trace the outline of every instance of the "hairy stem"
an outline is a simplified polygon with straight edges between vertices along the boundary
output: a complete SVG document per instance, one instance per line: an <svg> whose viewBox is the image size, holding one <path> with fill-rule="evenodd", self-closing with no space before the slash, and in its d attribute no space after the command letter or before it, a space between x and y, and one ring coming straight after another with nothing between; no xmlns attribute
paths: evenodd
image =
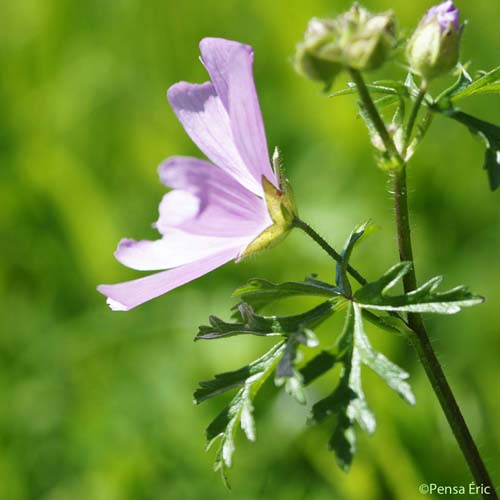
<svg viewBox="0 0 500 500"><path fill-rule="evenodd" d="M399 164L403 164L403 160L380 115L372 99L361 73L357 70L350 68L350 74L357 88L361 101L370 119L377 131L387 152L396 159Z"/></svg>
<svg viewBox="0 0 500 500"><path fill-rule="evenodd" d="M431 343L421 315L416 313L408 313L408 323L412 331L409 337L444 412L448 422L466 460L477 486L483 486L483 499L498 499L494 486L476 445L455 398ZM387 150L395 156L394 150L400 161L400 168L394 170L394 200L400 260L414 263L409 215L406 174L406 165L399 154L372 99L361 74L351 69L351 74L356 84L362 104L370 115L371 119ZM407 126L405 138L406 148L414 126L419 109L425 94L425 87L422 88L415 104ZM409 273L404 278L403 283L406 294L418 288L414 264Z"/></svg>
<svg viewBox="0 0 500 500"><path fill-rule="evenodd" d="M301 229L317 243L329 254L335 261L341 264L343 261L343 257L331 246L308 224L296 216L295 216L293 224L296 227ZM367 280L357 271L350 265L347 266L347 271L359 284L364 285L367 283Z"/></svg>
<svg viewBox="0 0 500 500"><path fill-rule="evenodd" d="M498 499L491 479L472 436L430 341L426 328L421 315L416 313L408 313L408 323L413 333L410 337L410 341L415 349L429 379L456 439L468 464L477 485L486 487L483 497L489 499ZM409 217L406 176L406 168L402 169L394 174L394 196L400 260L414 262ZM407 293L417 288L417 281L414 265L409 273L404 277L404 288Z"/></svg>
<svg viewBox="0 0 500 500"><path fill-rule="evenodd" d="M410 143L411 137L416 121L419 111L426 94L428 84L424 79L421 84L419 92L415 101L409 118L405 132L404 139L404 157Z"/></svg>

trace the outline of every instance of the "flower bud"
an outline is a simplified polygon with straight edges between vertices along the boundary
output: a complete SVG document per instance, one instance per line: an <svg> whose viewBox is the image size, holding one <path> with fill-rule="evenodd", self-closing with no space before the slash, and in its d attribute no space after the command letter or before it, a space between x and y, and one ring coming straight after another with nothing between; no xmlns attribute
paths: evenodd
<svg viewBox="0 0 500 500"><path fill-rule="evenodd" d="M431 8L422 19L407 45L407 56L412 72L419 75L426 80L430 80L453 69L458 63L462 28L459 24L460 12L454 5L452 0L448 0Z"/></svg>
<svg viewBox="0 0 500 500"><path fill-rule="evenodd" d="M378 14L373 14L356 4L350 10L340 18L342 25L342 46L345 65L361 71L377 69L385 62L396 43L395 17L391 11Z"/></svg>
<svg viewBox="0 0 500 500"><path fill-rule="evenodd" d="M334 36L335 24L330 20L323 20L316 18L312 18L309 23L304 38L304 42L298 44L294 60L294 65L297 72L310 79L324 82L327 87L331 85L336 77L342 71L341 56L340 52L334 41Z"/></svg>
<svg viewBox="0 0 500 500"><path fill-rule="evenodd" d="M333 19L324 19L312 18L308 25L303 42L298 45L295 60L295 66L298 71L311 79L324 81L327 85L331 83L340 71L345 68L353 68L359 70L369 70L379 68L387 58L395 43L395 21L392 12L373 14L356 3L349 11Z"/></svg>

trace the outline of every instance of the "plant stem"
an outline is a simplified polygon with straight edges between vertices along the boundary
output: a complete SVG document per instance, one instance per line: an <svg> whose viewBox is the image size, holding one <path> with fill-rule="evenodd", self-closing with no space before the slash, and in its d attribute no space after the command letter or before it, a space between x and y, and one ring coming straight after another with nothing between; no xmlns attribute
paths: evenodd
<svg viewBox="0 0 500 500"><path fill-rule="evenodd" d="M403 160L380 115L372 99L361 73L357 70L350 68L350 74L356 86L362 103L381 139L387 151L399 164L403 164Z"/></svg>
<svg viewBox="0 0 500 500"><path fill-rule="evenodd" d="M404 151L403 155L404 157L410 143L411 137L416 120L422 103L426 94L428 85L427 81L423 80L421 84L419 92L413 106L407 125L405 132L404 141Z"/></svg>
<svg viewBox="0 0 500 500"><path fill-rule="evenodd" d="M483 497L490 499L498 499L491 479L455 398L431 343L421 315L416 313L408 313L408 323L414 334L410 336L410 341L415 349L441 405L449 424L467 462L477 485L488 487ZM403 168L394 174L394 196L400 260L414 262L409 217L406 176L406 168ZM404 277L403 281L405 292L411 292L417 288L416 275L414 265L409 273Z"/></svg>
<svg viewBox="0 0 500 500"><path fill-rule="evenodd" d="M342 264L344 259L341 254L340 254L331 246L308 224L296 216L295 215L293 223L294 226L301 229L325 250L337 263ZM359 284L364 285L367 283L367 280L357 271L350 265L348 263L347 267L347 271Z"/></svg>
<svg viewBox="0 0 500 500"><path fill-rule="evenodd" d="M477 486L484 486L483 499L498 499L494 486L448 382L432 346L424 323L421 315L416 313L408 313L408 323L412 331L409 338L423 366L455 437L468 464ZM387 150L393 155L395 150L400 161L400 168L394 170L394 198L400 260L414 262L408 204L406 173L406 165L399 154L372 99L361 74L351 69L351 74L356 84L363 105L369 114ZM425 95L425 86L422 86L408 123L406 131L405 150L408 144L415 123L419 108ZM409 293L417 288L417 281L414 265L408 274L403 277L404 292Z"/></svg>

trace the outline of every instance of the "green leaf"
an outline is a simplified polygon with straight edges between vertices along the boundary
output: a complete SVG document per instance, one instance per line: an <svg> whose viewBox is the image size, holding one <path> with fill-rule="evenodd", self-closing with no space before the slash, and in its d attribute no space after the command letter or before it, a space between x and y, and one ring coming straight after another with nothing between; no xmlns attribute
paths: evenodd
<svg viewBox="0 0 500 500"><path fill-rule="evenodd" d="M400 129L403 127L404 123L404 119L405 115L406 107L404 99L400 98L399 100L399 104L393 116L392 121L392 128L397 129L395 130Z"/></svg>
<svg viewBox="0 0 500 500"><path fill-rule="evenodd" d="M309 384L333 368L337 361L337 357L329 351L324 350L317 355L313 358L300 370L302 377L304 386Z"/></svg>
<svg viewBox="0 0 500 500"><path fill-rule="evenodd" d="M260 363L260 368L245 380L244 384L229 404L212 422L207 428L206 433L208 442L207 449L218 443L214 469L221 472L224 481L227 485L227 469L231 467L233 454L235 450L234 437L239 424L250 441L255 441L255 426L253 418L253 400L265 381L269 378L285 348L285 343L280 343L272 348L261 360L265 357L267 361Z"/></svg>
<svg viewBox="0 0 500 500"><path fill-rule="evenodd" d="M454 101L475 95L493 93L500 93L500 66L490 71L482 74L482 76L474 81L469 80L469 85L463 85L456 90L450 97Z"/></svg>
<svg viewBox="0 0 500 500"><path fill-rule="evenodd" d="M419 95L420 91L419 87L416 84L414 80L413 75L410 71L405 80L404 85L407 90L408 95L413 98L415 98Z"/></svg>
<svg viewBox="0 0 500 500"><path fill-rule="evenodd" d="M245 302L252 306L255 310L259 310L264 306L272 302L294 296L307 296L330 297L338 296L340 292L338 288L309 276L302 282L287 282L276 284L266 280L256 278L251 280L245 285L237 289L232 295L240 298Z"/></svg>
<svg viewBox="0 0 500 500"><path fill-rule="evenodd" d="M409 385L406 381L409 377L409 374L393 363L382 354L373 349L365 332L362 317L362 309L358 304L354 303L355 329L355 345L360 355L362 362L376 373L394 390L406 401L411 405L415 405L415 397Z"/></svg>
<svg viewBox="0 0 500 500"><path fill-rule="evenodd" d="M354 425L355 421L368 434L374 433L376 426L375 418L368 405L362 388L361 375L362 364L368 366L376 373L409 404L415 404L415 398L409 385L406 381L409 377L408 373L390 361L382 354L373 349L365 332L362 317L363 311L357 303L349 303L343 331L338 343L339 353L336 357L323 355L315 364L312 375L321 374L332 366L335 361L341 361L343 365L343 370L339 384L333 392L313 405L311 421L320 422L331 415L335 415L337 419L329 444L330 448L335 452L339 466L344 470L348 470L351 464L355 450L355 440Z"/></svg>
<svg viewBox="0 0 500 500"><path fill-rule="evenodd" d="M370 322L382 330L386 331L390 333L399 335L403 334L404 335L413 332L407 324L403 320L400 316L396 315L389 315L377 316L367 309L363 309L363 318Z"/></svg>
<svg viewBox="0 0 500 500"><path fill-rule="evenodd" d="M436 99L433 105L442 110L449 109L452 105L451 101L453 97L469 87L473 81L465 68L461 65L459 75L457 80L448 88L443 91Z"/></svg>
<svg viewBox="0 0 500 500"><path fill-rule="evenodd" d="M465 125L473 134L479 136L484 143L486 148L485 157L483 168L487 171L489 180L490 188L493 191L500 187L500 127L457 110L453 109L445 111L445 115Z"/></svg>
<svg viewBox="0 0 500 500"><path fill-rule="evenodd" d="M380 80L367 85L372 94L393 95L407 95L406 87L399 82L392 80ZM329 97L334 97L353 94L357 94L357 85L353 82L347 82L348 88L337 91L329 95Z"/></svg>
<svg viewBox="0 0 500 500"><path fill-rule="evenodd" d="M337 423L331 436L329 442L329 449L335 452L338 465L344 472L348 472L352 463L356 448L356 438L355 431L349 418L345 414L341 414L338 418Z"/></svg>
<svg viewBox="0 0 500 500"><path fill-rule="evenodd" d="M199 404L208 399L235 388L240 387L251 377L264 371L270 362L274 360L277 351L281 349L283 353L283 342L274 347L262 356L248 365L236 370L215 375L214 379L199 382L200 387L194 392L194 403Z"/></svg>
<svg viewBox="0 0 500 500"><path fill-rule="evenodd" d="M388 295L388 291L396 285L411 269L411 262L402 262L395 265L378 280L370 283L357 290L354 296L354 300L361 308L391 311L400 311L424 313L453 314L459 312L462 307L467 307L482 303L485 299L469 292L466 287L460 286L445 292L438 292L437 288L442 281L442 277L434 277L416 290L406 294L396 295Z"/></svg>
<svg viewBox="0 0 500 500"><path fill-rule="evenodd" d="M383 142L375 125L372 120L372 119L365 106L361 101L358 101L359 115L363 120L368 131L372 144L383 153L387 154L384 147Z"/></svg>
<svg viewBox="0 0 500 500"><path fill-rule="evenodd" d="M369 222L366 222L355 227L348 238L341 253L342 262L336 264L336 282L338 289L342 291L344 295L350 296L352 292L347 273L347 268L353 251L356 246L363 238L372 234L379 228Z"/></svg>
<svg viewBox="0 0 500 500"><path fill-rule="evenodd" d="M315 307L301 314L289 316L265 316L256 314L251 306L245 303L238 304L239 321L232 323L225 322L214 316L209 317L210 325L201 325L195 340L210 340L238 335L275 336L287 336L292 333L301 332L306 328L314 328L328 318L339 308L343 306L344 301L340 299L326 301Z"/></svg>
<svg viewBox="0 0 500 500"><path fill-rule="evenodd" d="M313 405L312 412L313 421L320 422L331 414L345 413L352 421L356 421L367 433L372 434L375 430L375 419L366 401L361 382L361 358L356 343L356 326L352 303L349 303L343 331L340 338L339 345L344 366L342 376L339 385L332 394Z"/></svg>
<svg viewBox="0 0 500 500"><path fill-rule="evenodd" d="M319 343L313 332L307 329L305 333L296 333L289 336L286 342L285 349L276 369L275 378L275 382L277 386L285 385L285 391L294 398L301 404L306 404L306 398L302 374L296 369L295 364L298 357L298 346L301 344L310 347L316 347Z"/></svg>
<svg viewBox="0 0 500 500"><path fill-rule="evenodd" d="M377 107L380 111L382 111L386 108L401 101L401 100L400 96L396 95L386 95L374 101Z"/></svg>

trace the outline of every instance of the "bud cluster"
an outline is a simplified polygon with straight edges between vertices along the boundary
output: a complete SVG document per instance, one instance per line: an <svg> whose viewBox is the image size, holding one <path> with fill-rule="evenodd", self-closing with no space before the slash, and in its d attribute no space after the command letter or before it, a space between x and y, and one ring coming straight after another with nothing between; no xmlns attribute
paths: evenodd
<svg viewBox="0 0 500 500"><path fill-rule="evenodd" d="M321 81L329 87L342 70L349 69L364 71L377 69L388 59L397 42L395 17L392 11L374 14L355 3L350 10L334 18L325 19L313 18L309 22L302 42L298 44L294 60L295 67L298 72L311 79ZM411 71L426 80L430 80L453 69L458 61L462 29L459 22L460 15L452 0L448 0L429 9L421 21L407 44L406 53Z"/></svg>
<svg viewBox="0 0 500 500"><path fill-rule="evenodd" d="M314 18L309 22L303 41L298 45L295 60L296 69L309 78L322 81L329 85L343 69L352 68L358 70L370 70L378 68L384 63L395 44L395 20L392 12L373 14L356 4L349 11L333 19L322 19Z"/></svg>

